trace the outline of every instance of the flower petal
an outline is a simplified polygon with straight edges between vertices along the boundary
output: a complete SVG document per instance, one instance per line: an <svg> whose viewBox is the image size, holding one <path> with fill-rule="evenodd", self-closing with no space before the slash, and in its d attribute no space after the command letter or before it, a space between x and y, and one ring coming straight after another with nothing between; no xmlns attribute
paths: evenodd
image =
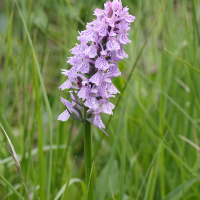
<svg viewBox="0 0 200 200"><path fill-rule="evenodd" d="M85 61L81 62L81 64L77 67L77 71L79 71L83 74L87 73L88 74L89 74L90 66L89 62Z"/></svg>
<svg viewBox="0 0 200 200"><path fill-rule="evenodd" d="M61 102L66 106L64 107L73 107L73 104L71 103L67 100L61 97L59 98L61 98Z"/></svg>
<svg viewBox="0 0 200 200"><path fill-rule="evenodd" d="M80 90L77 95L80 99L81 97L83 101L87 98L89 94L89 90L88 87L83 86Z"/></svg>
<svg viewBox="0 0 200 200"><path fill-rule="evenodd" d="M99 16L100 16L104 15L105 11L101 9L98 9L98 8L94 10L94 15Z"/></svg>
<svg viewBox="0 0 200 200"><path fill-rule="evenodd" d="M128 39L127 34L128 33L124 32L120 34L119 33L118 38L119 42L123 44L131 43L132 42Z"/></svg>
<svg viewBox="0 0 200 200"><path fill-rule="evenodd" d="M108 94L107 83L103 82L105 83L101 83L97 88L98 92L98 96L104 97L107 98Z"/></svg>
<svg viewBox="0 0 200 200"><path fill-rule="evenodd" d="M102 56L98 58L95 62L95 67L99 69L99 70L103 70L104 71L108 69L109 67L109 65L105 58L105 57Z"/></svg>
<svg viewBox="0 0 200 200"><path fill-rule="evenodd" d="M89 80L90 82L95 83L96 87L97 86L99 85L101 81L103 76L103 72L99 70L97 73L92 76Z"/></svg>
<svg viewBox="0 0 200 200"><path fill-rule="evenodd" d="M126 22L130 22L129 23L133 22L136 18L136 17L131 15L127 13L125 16L125 18Z"/></svg>
<svg viewBox="0 0 200 200"><path fill-rule="evenodd" d="M98 102L95 96L95 94L91 93L90 94L88 100L87 98L84 104L85 106L89 108L96 109L98 108Z"/></svg>
<svg viewBox="0 0 200 200"><path fill-rule="evenodd" d="M117 51L116 56L117 57L120 59L123 59L124 57L128 58L128 56L124 51L122 47Z"/></svg>
<svg viewBox="0 0 200 200"><path fill-rule="evenodd" d="M116 39L111 37L111 39L107 42L107 46L106 44L108 50L110 51L115 50L116 51L120 49L120 45L119 44L116 40Z"/></svg>
<svg viewBox="0 0 200 200"><path fill-rule="evenodd" d="M115 86L111 83L109 83L108 86L108 92L111 94L115 94L120 93Z"/></svg>
<svg viewBox="0 0 200 200"><path fill-rule="evenodd" d="M107 101L103 103L102 106L103 112L108 114L113 115L112 109L116 108L115 107L113 104L108 101Z"/></svg>
<svg viewBox="0 0 200 200"><path fill-rule="evenodd" d="M57 120L63 121L67 121L69 119L70 115L68 111L66 109L64 112L59 115Z"/></svg>
<svg viewBox="0 0 200 200"><path fill-rule="evenodd" d="M70 80L69 79L63 83L63 84L58 88L62 90L71 88L72 86L72 84Z"/></svg>
<svg viewBox="0 0 200 200"><path fill-rule="evenodd" d="M90 58L94 58L97 54L97 50L96 45L91 45L90 47L85 50L85 54L89 56Z"/></svg>
<svg viewBox="0 0 200 200"><path fill-rule="evenodd" d="M102 121L101 118L101 114L96 114L94 118L93 124L99 128L102 129L100 128L105 128L105 126Z"/></svg>
<svg viewBox="0 0 200 200"><path fill-rule="evenodd" d="M80 44L76 46L70 50L71 52L71 53L76 55L77 54L81 54L82 53L84 49L82 45L83 44Z"/></svg>
<svg viewBox="0 0 200 200"><path fill-rule="evenodd" d="M120 72L118 67L117 64L110 64L109 68L109 72L108 72L110 76L108 77L113 78L121 75L121 72Z"/></svg>

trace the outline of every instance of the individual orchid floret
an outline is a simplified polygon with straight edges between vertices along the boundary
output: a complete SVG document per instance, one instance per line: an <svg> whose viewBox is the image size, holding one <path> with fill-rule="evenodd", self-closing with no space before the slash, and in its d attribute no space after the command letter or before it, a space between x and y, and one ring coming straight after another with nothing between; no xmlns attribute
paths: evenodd
<svg viewBox="0 0 200 200"><path fill-rule="evenodd" d="M95 67L99 69L98 70L104 71L108 69L109 68L109 64L106 59L105 56L100 56L100 57L96 59L95 63Z"/></svg>
<svg viewBox="0 0 200 200"><path fill-rule="evenodd" d="M71 103L67 100L61 97L61 102L65 105L66 109L65 111L58 116L58 120L63 121L67 121L69 118L71 116L76 119L82 119L82 115L80 111L75 107L75 103L73 102Z"/></svg>
<svg viewBox="0 0 200 200"><path fill-rule="evenodd" d="M99 128L102 129L103 128L104 130L105 126L102 121L101 117L101 113L97 113L99 114L95 114L93 124Z"/></svg>
<svg viewBox="0 0 200 200"><path fill-rule="evenodd" d="M122 5L121 0L113 0L113 3L109 0L104 5L104 9L95 9L94 14L97 18L86 25L86 30L79 32L79 36L77 38L80 43L70 50L73 56L68 59L67 63L71 64L72 66L70 70L63 70L62 73L68 78L59 88L62 90L71 89L70 93L71 97L72 103L65 99L61 98L61 100L67 109L58 117L58 120L67 121L70 116L75 119L83 122L82 115L83 106L89 109L85 117L91 123L100 129L105 133L105 126L101 118L103 112L112 116L115 106L110 102L110 98L113 98L119 92L112 82L112 79L121 75L116 62L129 57L123 49L123 45L130 43L127 32L130 28L130 24L135 20L135 16L130 15L127 7L123 8Z"/></svg>

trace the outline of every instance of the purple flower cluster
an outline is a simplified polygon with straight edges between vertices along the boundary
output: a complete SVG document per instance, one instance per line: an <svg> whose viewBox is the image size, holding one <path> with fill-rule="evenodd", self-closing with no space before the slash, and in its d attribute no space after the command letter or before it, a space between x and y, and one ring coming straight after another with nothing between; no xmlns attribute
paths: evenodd
<svg viewBox="0 0 200 200"><path fill-rule="evenodd" d="M63 70L62 74L68 77L67 81L62 84L59 88L63 90L72 88L71 95L72 103L71 103L65 99L61 98L61 100L66 107L66 109L58 118L58 120L65 121L71 116L76 119L82 121L82 116L80 111L83 107L79 103L81 98L84 106L89 108L87 112L87 120L89 121L99 128L104 131L105 126L101 119L101 113L113 114L112 110L113 110L115 106L109 102L109 98L114 97L119 92L113 84L111 80L113 78L121 75L117 65L117 61L121 60L125 57L128 58L128 55L123 51L122 45L132 42L127 38L130 23L134 21L135 17L129 14L127 7L123 8L121 1L115 0L111 3L110 0L104 4L104 10L99 9L95 9L94 14L98 18L86 24L86 30L82 31L77 39L81 42L71 49L71 53L75 56L69 58L67 62L74 66L69 70Z"/></svg>

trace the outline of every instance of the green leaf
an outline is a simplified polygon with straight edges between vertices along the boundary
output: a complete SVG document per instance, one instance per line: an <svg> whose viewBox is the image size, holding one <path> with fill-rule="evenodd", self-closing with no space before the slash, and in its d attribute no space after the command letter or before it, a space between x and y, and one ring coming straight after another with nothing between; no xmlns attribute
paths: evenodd
<svg viewBox="0 0 200 200"><path fill-rule="evenodd" d="M84 194L86 190L86 187L84 183L83 184L83 180L82 182L81 180L77 178L74 178L70 180L69 183L68 187L74 183L81 183L82 188L83 192ZM54 200L58 200L64 192L67 184L66 182L59 191L55 198L54 199Z"/></svg>
<svg viewBox="0 0 200 200"><path fill-rule="evenodd" d="M110 172L108 182L110 182L110 186L112 186L112 190L109 188L107 192L107 195L105 195L109 198L112 197L112 192L114 195L118 193L118 182L119 178L118 174L119 168L118 170L118 165L116 160L114 160L113 163L112 167L112 171ZM97 197L101 194L102 190L102 187L101 187L104 183L103 184L104 179L107 174L108 163L102 170L97 180L96 184L97 186L95 192L95 197Z"/></svg>
<svg viewBox="0 0 200 200"><path fill-rule="evenodd" d="M41 73L39 64L34 47L33 46L32 40L29 33L26 23L20 8L17 1L15 0L15 2L17 6L19 12L25 29L32 52L32 56L35 63L37 74L38 77L40 82L40 85L45 103L46 108L48 115L50 136L50 146L49 163L49 169L48 174L47 189L46 198L49 199L50 199L51 180L52 172L52 153L53 135L53 117L49 101L48 99L46 90L44 84L43 78Z"/></svg>
<svg viewBox="0 0 200 200"><path fill-rule="evenodd" d="M32 17L34 21L34 22L40 29L45 30L46 25L48 21L48 19L46 15L46 14L43 9L38 9L33 13Z"/></svg>
<svg viewBox="0 0 200 200"><path fill-rule="evenodd" d="M6 179L5 177L0 174L0 178L4 181L3 182L7 184L8 186L15 194L19 199L24 200L24 199L16 190Z"/></svg>
<svg viewBox="0 0 200 200"><path fill-rule="evenodd" d="M96 184L96 188L101 188L101 190L97 190L95 199L104 200L107 190L108 176L110 175L114 160L116 151L117 150L117 146L119 139L120 133L124 123L124 119L126 107L126 105L125 103L122 109L121 114L118 125L118 127L116 131L114 142L112 146L111 152L110 153L110 157L107 165L104 170L105 170L103 174L98 178L102 179L101 182L102 183Z"/></svg>
<svg viewBox="0 0 200 200"><path fill-rule="evenodd" d="M62 199L63 200L67 199L66 198L67 189L68 189L71 177L73 170L74 165L76 158L77 157L75 157L71 170L71 171L68 177L67 183L65 185L63 194Z"/></svg>
<svg viewBox="0 0 200 200"><path fill-rule="evenodd" d="M182 198L183 193L182 192L182 185L179 186L172 191L166 196L161 200L180 200L178 199ZM200 177L200 175L198 176L197 177L192 179L188 181L184 184L184 192L187 192L191 187Z"/></svg>
<svg viewBox="0 0 200 200"><path fill-rule="evenodd" d="M191 68L195 71L200 74L200 71L185 61L181 58L176 55L170 51L166 49L165 50L177 59L179 60L184 64L185 64Z"/></svg>

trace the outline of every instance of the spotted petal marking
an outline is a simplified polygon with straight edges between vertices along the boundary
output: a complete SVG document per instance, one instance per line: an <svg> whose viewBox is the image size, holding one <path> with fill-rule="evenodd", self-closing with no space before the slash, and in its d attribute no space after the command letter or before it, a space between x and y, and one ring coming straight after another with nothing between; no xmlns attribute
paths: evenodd
<svg viewBox="0 0 200 200"><path fill-rule="evenodd" d="M90 58L94 58L97 54L97 50L96 45L93 45L93 43L90 47L85 50L85 54L89 56Z"/></svg>
<svg viewBox="0 0 200 200"><path fill-rule="evenodd" d="M107 98L108 96L108 94L107 83L103 82L105 83L102 83L97 87L98 93L99 96Z"/></svg>
<svg viewBox="0 0 200 200"><path fill-rule="evenodd" d="M126 23L127 22L132 23L136 18L136 17L131 15L127 13L125 16Z"/></svg>
<svg viewBox="0 0 200 200"><path fill-rule="evenodd" d="M115 86L111 83L109 83L108 86L108 92L111 94L115 94L120 93Z"/></svg>
<svg viewBox="0 0 200 200"><path fill-rule="evenodd" d="M107 27L103 25L102 27L101 25L98 31L100 36L106 36L108 32Z"/></svg>
<svg viewBox="0 0 200 200"><path fill-rule="evenodd" d="M96 114L94 118L93 124L99 128L102 129L100 128L105 128L105 126L102 121L101 118L101 114Z"/></svg>
<svg viewBox="0 0 200 200"><path fill-rule="evenodd" d="M92 37L94 35L94 31L93 28L89 28L91 29L88 29L84 31L81 32L87 37Z"/></svg>
<svg viewBox="0 0 200 200"><path fill-rule="evenodd" d="M69 119L70 115L68 111L66 109L64 112L59 115L57 120L63 121L67 121Z"/></svg>
<svg viewBox="0 0 200 200"><path fill-rule="evenodd" d="M76 55L77 54L81 54L82 53L84 49L82 45L83 44L80 44L76 46L70 50L71 52L71 53Z"/></svg>
<svg viewBox="0 0 200 200"><path fill-rule="evenodd" d="M72 84L70 80L69 79L63 83L63 84L58 88L62 90L71 88Z"/></svg>
<svg viewBox="0 0 200 200"><path fill-rule="evenodd" d="M118 38L119 42L123 44L131 43L132 42L128 39L127 35L128 34L124 32L120 34L119 33Z"/></svg>
<svg viewBox="0 0 200 200"><path fill-rule="evenodd" d="M94 14L94 15L99 16L100 16L104 15L105 11L101 9L97 9L99 8L95 9Z"/></svg>
<svg viewBox="0 0 200 200"><path fill-rule="evenodd" d="M99 72L93 75L89 80L89 81L93 83L97 86L99 85L103 77L103 73L104 72L100 71Z"/></svg>
<svg viewBox="0 0 200 200"><path fill-rule="evenodd" d="M112 109L116 108L115 107L114 105L107 100L108 101L105 101L102 105L103 112L108 114L113 115Z"/></svg>
<svg viewBox="0 0 200 200"><path fill-rule="evenodd" d="M81 97L83 101L87 98L88 98L89 92L89 90L87 86L85 86L81 88L77 95L80 99Z"/></svg>
<svg viewBox="0 0 200 200"><path fill-rule="evenodd" d="M117 64L110 64L109 68L109 72L108 72L111 77L116 77L121 75L121 72L120 72L118 67Z"/></svg>
<svg viewBox="0 0 200 200"><path fill-rule="evenodd" d="M112 50L117 51L120 49L120 45L119 44L116 40L115 38L111 37L111 38L107 43L107 49L110 51L114 51Z"/></svg>
<svg viewBox="0 0 200 200"><path fill-rule="evenodd" d="M84 61L78 66L77 70L84 74L87 73L88 74L90 69L90 65L89 62L87 62L86 60Z"/></svg>
<svg viewBox="0 0 200 200"><path fill-rule="evenodd" d="M116 56L117 57L120 59L123 59L124 57L128 58L128 56L124 51L122 47L117 51Z"/></svg>
<svg viewBox="0 0 200 200"><path fill-rule="evenodd" d="M84 104L85 106L89 108L96 109L98 108L98 102L95 96L96 95L92 93L91 92L88 98L88 100L87 98Z"/></svg>
<svg viewBox="0 0 200 200"><path fill-rule="evenodd" d="M99 70L103 70L104 71L108 69L109 67L109 65L105 58L105 57L102 56L98 58L95 62L95 67L99 69Z"/></svg>

